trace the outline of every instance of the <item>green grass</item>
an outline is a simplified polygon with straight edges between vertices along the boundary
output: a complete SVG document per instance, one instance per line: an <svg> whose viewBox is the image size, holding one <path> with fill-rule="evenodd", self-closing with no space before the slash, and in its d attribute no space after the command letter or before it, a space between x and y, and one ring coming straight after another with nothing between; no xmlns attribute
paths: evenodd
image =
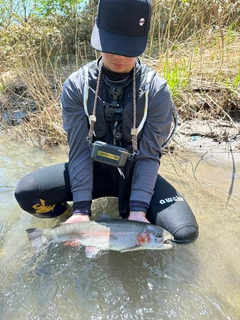
<svg viewBox="0 0 240 320"><path fill-rule="evenodd" d="M168 61L166 61L163 65L163 76L167 81L171 91L173 98L173 99L178 98L180 93L187 88L189 80L190 75L186 63L185 59L181 59L181 61L175 62L174 62L173 66L170 65Z"/></svg>
<svg viewBox="0 0 240 320"><path fill-rule="evenodd" d="M239 87L240 81L240 68L236 76L233 80L233 88L236 89L237 89L238 85Z"/></svg>

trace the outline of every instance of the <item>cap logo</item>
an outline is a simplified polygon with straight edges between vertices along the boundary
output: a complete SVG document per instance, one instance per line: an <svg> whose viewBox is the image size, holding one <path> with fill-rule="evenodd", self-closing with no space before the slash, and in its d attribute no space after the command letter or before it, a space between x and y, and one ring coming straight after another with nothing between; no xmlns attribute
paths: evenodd
<svg viewBox="0 0 240 320"><path fill-rule="evenodd" d="M145 21L144 17L143 19L142 17L139 21L139 25L142 26L144 25Z"/></svg>

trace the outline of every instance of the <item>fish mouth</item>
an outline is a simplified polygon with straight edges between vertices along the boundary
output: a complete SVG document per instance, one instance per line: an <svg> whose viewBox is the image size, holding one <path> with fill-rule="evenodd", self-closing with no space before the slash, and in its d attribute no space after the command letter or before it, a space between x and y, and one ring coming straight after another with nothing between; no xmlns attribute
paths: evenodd
<svg viewBox="0 0 240 320"><path fill-rule="evenodd" d="M167 235L163 237L163 240L162 244L165 250L166 249L171 249L173 246L174 237L170 235Z"/></svg>

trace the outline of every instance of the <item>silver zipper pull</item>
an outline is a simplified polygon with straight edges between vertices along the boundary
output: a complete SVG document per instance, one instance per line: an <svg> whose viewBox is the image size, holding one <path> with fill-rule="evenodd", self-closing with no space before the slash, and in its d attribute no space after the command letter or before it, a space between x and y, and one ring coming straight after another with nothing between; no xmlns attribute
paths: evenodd
<svg viewBox="0 0 240 320"><path fill-rule="evenodd" d="M121 169L118 167L117 168L119 173L125 180L125 176Z"/></svg>

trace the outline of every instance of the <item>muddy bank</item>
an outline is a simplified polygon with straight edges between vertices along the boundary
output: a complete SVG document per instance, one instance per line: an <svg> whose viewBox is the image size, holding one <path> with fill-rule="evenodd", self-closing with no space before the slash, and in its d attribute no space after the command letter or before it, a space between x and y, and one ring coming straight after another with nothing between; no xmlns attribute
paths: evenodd
<svg viewBox="0 0 240 320"><path fill-rule="evenodd" d="M181 150L195 152L201 155L206 159L222 163L223 159L233 158L240 163L240 122L223 120L201 120L195 119L193 120L180 121L177 133L173 140L173 146L175 147L175 151Z"/></svg>

